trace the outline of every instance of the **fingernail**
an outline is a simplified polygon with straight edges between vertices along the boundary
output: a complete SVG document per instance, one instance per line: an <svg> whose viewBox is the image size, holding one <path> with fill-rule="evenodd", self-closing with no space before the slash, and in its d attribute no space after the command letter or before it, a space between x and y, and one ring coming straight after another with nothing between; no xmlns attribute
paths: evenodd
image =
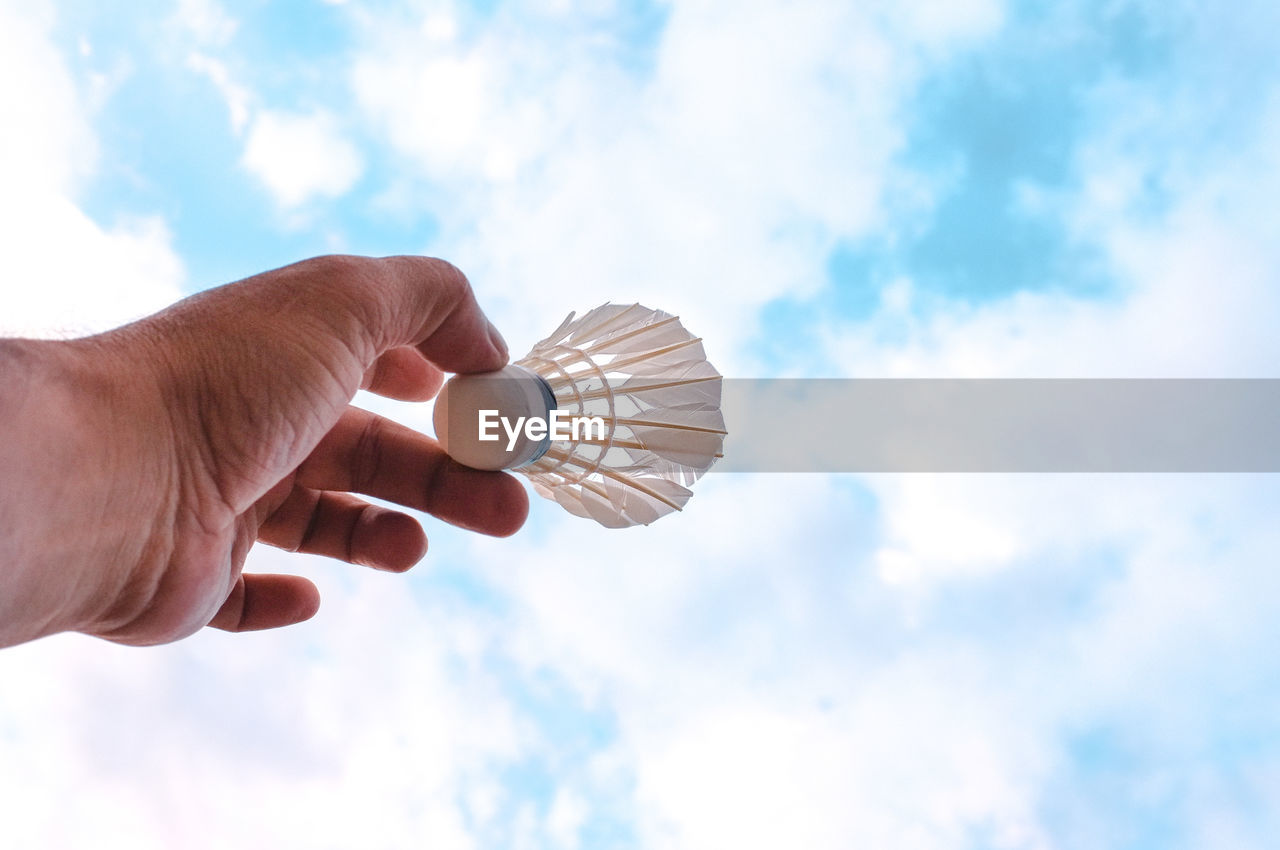
<svg viewBox="0 0 1280 850"><path fill-rule="evenodd" d="M494 347L502 356L504 360L509 356L509 350L506 342L492 322L488 322L488 336L491 343Z"/></svg>

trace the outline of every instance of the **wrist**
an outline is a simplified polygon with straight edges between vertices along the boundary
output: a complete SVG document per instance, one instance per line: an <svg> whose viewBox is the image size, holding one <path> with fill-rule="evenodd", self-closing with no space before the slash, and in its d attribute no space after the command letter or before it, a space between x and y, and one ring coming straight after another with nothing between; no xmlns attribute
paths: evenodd
<svg viewBox="0 0 1280 850"><path fill-rule="evenodd" d="M68 342L37 340L0 340L0 526L0 647L67 630L84 630L103 617L108 605L132 582L143 549L151 545L153 524L143 522L157 515L152 501L162 482L154 480L146 441L156 442L155 429L146 427L145 406L139 391L146 381L134 386L118 347L95 338Z"/></svg>
<svg viewBox="0 0 1280 850"><path fill-rule="evenodd" d="M0 339L0 470L4 470L0 483L0 647L42 636L60 617L46 606L49 594L39 591L49 578L43 574L51 553L42 542L51 533L45 520L55 498L47 489L64 475L55 447L66 422L49 397L51 388L56 385L56 341Z"/></svg>

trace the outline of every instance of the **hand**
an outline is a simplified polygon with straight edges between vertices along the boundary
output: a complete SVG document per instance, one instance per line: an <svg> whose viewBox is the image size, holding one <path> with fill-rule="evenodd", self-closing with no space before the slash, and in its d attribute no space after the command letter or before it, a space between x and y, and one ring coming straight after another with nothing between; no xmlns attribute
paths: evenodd
<svg viewBox="0 0 1280 850"><path fill-rule="evenodd" d="M423 258L322 257L193 296L156 315L100 336L66 342L0 340L0 647L69 629L132 645L176 641L207 625L234 631L283 626L311 618L320 603L315 585L299 576L241 574L245 558L254 541L392 571L407 570L426 553L426 536L412 516L370 505L352 493L361 493L430 513L455 525L497 536L516 532L528 513L524 488L507 474L472 471L449 460L435 440L348 404L359 387L402 400L429 400L441 386L443 373L497 370L508 361L505 345L480 310L464 277L446 262Z"/></svg>

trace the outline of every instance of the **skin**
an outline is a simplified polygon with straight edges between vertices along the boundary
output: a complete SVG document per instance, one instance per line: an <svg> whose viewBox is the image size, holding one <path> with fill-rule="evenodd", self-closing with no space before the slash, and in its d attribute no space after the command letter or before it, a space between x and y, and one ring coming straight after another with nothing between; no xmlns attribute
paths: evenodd
<svg viewBox="0 0 1280 850"><path fill-rule="evenodd" d="M462 527L498 537L513 534L528 516L528 495L509 474L468 470L448 458L435 440L348 404L359 387L396 399L419 401L434 397L446 372L483 372L507 363L507 347L479 308L464 276L444 261L418 257L367 258L319 257L198 294L148 318L101 335L73 341L0 340L0 647L70 630L136 646L176 641L208 625L231 631L276 628L313 617L320 597L312 582L299 576L242 573L245 558L254 541L390 571L404 571L423 558L428 544L420 524L409 515L367 503L357 493L420 510Z"/></svg>

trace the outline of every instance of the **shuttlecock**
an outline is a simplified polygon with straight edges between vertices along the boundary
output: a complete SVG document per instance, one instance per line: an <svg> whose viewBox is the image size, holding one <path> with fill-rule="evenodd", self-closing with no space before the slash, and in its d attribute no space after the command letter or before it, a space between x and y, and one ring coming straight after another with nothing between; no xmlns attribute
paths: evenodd
<svg viewBox="0 0 1280 850"><path fill-rule="evenodd" d="M700 340L685 329L676 316L641 306L605 304L576 319L571 315L524 358L495 372L454 376L444 387L434 409L434 429L451 458L478 469L510 469L531 478L536 491L576 514L612 528L646 524L683 507L692 494L688 488L719 459L726 430L720 409L722 377L707 360Z"/></svg>

